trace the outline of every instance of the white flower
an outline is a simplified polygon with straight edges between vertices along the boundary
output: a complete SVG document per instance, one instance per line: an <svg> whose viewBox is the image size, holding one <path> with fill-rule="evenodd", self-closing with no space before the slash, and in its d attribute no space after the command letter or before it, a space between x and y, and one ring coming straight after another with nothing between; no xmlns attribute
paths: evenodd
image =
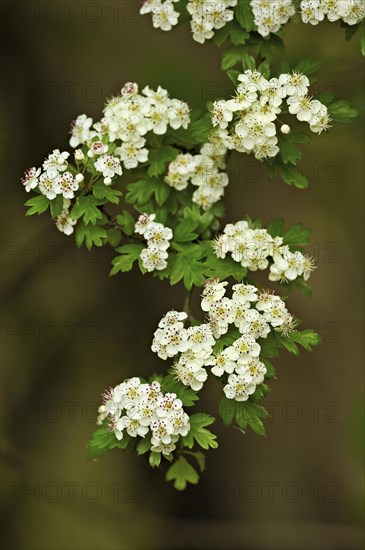
<svg viewBox="0 0 365 550"><path fill-rule="evenodd" d="M251 376L247 374L243 375L230 374L228 378L228 385L224 386L223 390L225 394L228 399L234 399L237 401L246 401L250 395L254 393L256 387Z"/></svg>
<svg viewBox="0 0 365 550"><path fill-rule="evenodd" d="M70 146L74 148L89 141L92 137L92 132L90 129L93 123L93 119L89 117L88 118L86 114L82 114L77 117L75 121L73 121L71 128L71 133Z"/></svg>
<svg viewBox="0 0 365 550"><path fill-rule="evenodd" d="M145 214L140 215L136 223L135 224L135 230L134 228L135 233L142 235L144 235L147 229L151 227L152 223L156 217L155 213L149 215L145 213Z"/></svg>
<svg viewBox="0 0 365 550"><path fill-rule="evenodd" d="M244 334L250 334L254 339L261 338L266 338L270 331L270 327L269 326L262 315L256 310L251 309L247 311L245 317L245 323L240 326L240 332Z"/></svg>
<svg viewBox="0 0 365 550"><path fill-rule="evenodd" d="M177 25L180 14L174 9L173 3L168 0L166 0L162 3L155 3L152 9L153 16L152 17L153 25L155 28L159 28L164 31L169 31L173 26Z"/></svg>
<svg viewBox="0 0 365 550"><path fill-rule="evenodd" d="M168 253L155 246L151 247L153 246L143 249L140 255L142 262L143 267L149 272L156 270L162 270L167 267L167 263Z"/></svg>
<svg viewBox="0 0 365 550"><path fill-rule="evenodd" d="M95 169L99 172L101 172L104 178L108 180L108 182L103 182L109 185L109 179L112 178L116 175L122 175L122 169L120 165L120 160L116 156L108 154L102 154L94 164Z"/></svg>
<svg viewBox="0 0 365 550"><path fill-rule="evenodd" d="M202 296L203 298L201 302L201 309L206 312L210 312L209 311L213 303L220 301L226 293L226 289L225 287L229 284L226 282L220 282L216 279L212 279L205 282L204 288Z"/></svg>
<svg viewBox="0 0 365 550"><path fill-rule="evenodd" d="M142 147L137 147L137 144L134 142L128 142L123 144L115 149L115 154L118 155L127 169L132 169L137 167L139 163L147 162L149 153L147 149Z"/></svg>
<svg viewBox="0 0 365 550"><path fill-rule="evenodd" d="M242 365L236 368L236 373L241 376L247 376L251 377L252 383L256 385L260 384L264 381L265 375L267 371L265 364L257 358L253 358L249 362Z"/></svg>
<svg viewBox="0 0 365 550"><path fill-rule="evenodd" d="M61 213L57 218L56 222L56 226L58 230L68 236L74 232L74 227L77 222L77 220L72 219L70 215L68 207L70 201L64 201L63 209Z"/></svg>
<svg viewBox="0 0 365 550"><path fill-rule="evenodd" d="M153 246L158 248L161 250L167 250L170 245L169 241L173 238L173 233L171 229L162 225L162 224L153 222L146 230L144 234L144 238L146 239L149 246Z"/></svg>
<svg viewBox="0 0 365 550"><path fill-rule="evenodd" d="M41 173L41 169L39 168L31 167L33 168L30 168L25 172L24 176L21 180L25 188L26 192L28 192L33 189L37 187L39 182L39 177Z"/></svg>
<svg viewBox="0 0 365 550"><path fill-rule="evenodd" d="M70 199L74 198L74 192L78 190L79 186L78 182L74 178L70 172L64 172L56 178L54 187L57 194L62 194L64 198Z"/></svg>
<svg viewBox="0 0 365 550"><path fill-rule="evenodd" d="M211 370L214 375L219 377L226 373L232 374L237 366L236 362L239 356L239 354L236 349L232 346L226 348L220 353L215 356L213 366Z"/></svg>
<svg viewBox="0 0 365 550"><path fill-rule="evenodd" d="M51 176L55 177L58 173L66 170L67 166L67 160L70 154L67 152L63 152L61 153L59 149L55 149L45 160L43 164L43 170Z"/></svg>
<svg viewBox="0 0 365 550"><path fill-rule="evenodd" d="M253 359L258 357L260 353L261 349L260 345L258 344L253 336L249 334L244 334L233 343L232 347L236 352L238 356L236 360L239 366L245 364Z"/></svg>
<svg viewBox="0 0 365 550"><path fill-rule="evenodd" d="M166 444L170 444L172 439L171 436L174 432L174 428L171 422L167 419L158 419L151 424L152 437L151 439L152 445L157 445L160 443Z"/></svg>
<svg viewBox="0 0 365 550"><path fill-rule="evenodd" d="M171 413L175 412L182 408L182 401L177 398L176 394L172 393L166 393L164 396L160 397L157 404L156 413L158 417L163 418L171 415Z"/></svg>
<svg viewBox="0 0 365 550"><path fill-rule="evenodd" d="M235 302L244 303L248 303L256 301L258 299L257 292L258 292L256 287L252 285L244 285L246 284L236 284L232 286L233 292L232 298Z"/></svg>
<svg viewBox="0 0 365 550"><path fill-rule="evenodd" d="M57 184L58 173L52 172L45 172L40 175L38 186L40 191L43 195L45 195L48 199L52 200L56 197L58 193L58 189Z"/></svg>
<svg viewBox="0 0 365 550"><path fill-rule="evenodd" d="M189 364L185 364L181 362L175 364L173 368L176 379L183 383L185 385L191 387L195 391L200 391L204 384L208 376L207 371L203 368L197 365Z"/></svg>
<svg viewBox="0 0 365 550"><path fill-rule="evenodd" d="M164 317L160 320L159 325L158 323L159 328L169 328L173 327L177 329L183 329L184 325L183 321L188 318L187 312L180 312L172 310L166 313Z"/></svg>

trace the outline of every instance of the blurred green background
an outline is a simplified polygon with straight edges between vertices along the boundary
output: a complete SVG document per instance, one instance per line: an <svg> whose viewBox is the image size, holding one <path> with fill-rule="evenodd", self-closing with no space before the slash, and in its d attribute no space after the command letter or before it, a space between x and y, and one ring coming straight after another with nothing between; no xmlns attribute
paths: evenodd
<svg viewBox="0 0 365 550"><path fill-rule="evenodd" d="M81 112L99 119L105 98L118 92L125 80L166 87L172 95L199 107L208 99L226 94L229 84L219 67L221 52L213 45L200 46L192 41L187 26L168 33L153 30L150 16L139 17L137 1L46 1L1 2L4 41L2 98L2 192L1 203L3 279L2 348L3 407L2 466L3 548L11 550L99 550L181 548L294 549L358 549L362 547L362 425L363 407L362 334L363 275L361 262L363 227L363 137L361 116L353 124L337 125L304 149L303 171L311 181L309 191L293 190L280 181L269 182L262 165L243 155L231 158L231 183L226 195L227 221L235 221L246 213L265 222L282 215L289 224L300 221L313 228L311 252L319 265L312 278L313 298L294 292L289 301L290 309L322 334L323 344L311 354L303 353L299 359L284 353L277 363L279 376L266 400L272 413L266 439L215 423L221 447L208 455L208 467L199 485L179 494L163 481L163 472L149 470L144 459L114 451L96 463L86 463L86 444L94 428L95 414L103 389L133 375L149 375L166 367L149 349L156 323L167 309L182 307L183 290L135 272L108 279L112 250L77 251L71 239L59 233L47 216L24 218L26 195L19 180L26 167L40 164L52 148L67 148L70 123ZM317 26L293 25L287 30L287 56L294 65L303 56L327 60L320 74L319 90L332 90L362 110L362 64L357 37L348 44L336 23ZM221 388L212 382L203 390L204 409L214 414Z"/></svg>

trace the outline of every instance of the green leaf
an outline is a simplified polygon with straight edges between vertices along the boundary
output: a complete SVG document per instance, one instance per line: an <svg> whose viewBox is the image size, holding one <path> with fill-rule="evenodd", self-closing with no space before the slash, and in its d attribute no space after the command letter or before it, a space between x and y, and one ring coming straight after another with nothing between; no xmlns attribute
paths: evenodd
<svg viewBox="0 0 365 550"><path fill-rule="evenodd" d="M170 253L169 259L170 273L170 281L171 285L177 284L179 281L183 280L186 289L190 290L193 285L200 287L203 285L205 278L205 273L206 269L203 262L201 261L203 254L203 247L199 244L190 243L188 244L174 244L174 248L178 251L174 254Z"/></svg>
<svg viewBox="0 0 365 550"><path fill-rule="evenodd" d="M197 116L196 120L192 121L189 128L194 144L202 144L207 142L210 133L212 129L212 125L210 112L206 112L202 113L197 112L196 116Z"/></svg>
<svg viewBox="0 0 365 550"><path fill-rule="evenodd" d="M355 109L350 107L348 101L343 100L339 100L328 105L329 114L334 121L343 122L349 122L354 118L358 116L358 111Z"/></svg>
<svg viewBox="0 0 365 550"><path fill-rule="evenodd" d="M249 33L242 29L240 25L233 20L233 21L229 23L229 36L232 43L232 44L237 46L246 44L247 41L250 36Z"/></svg>
<svg viewBox="0 0 365 550"><path fill-rule="evenodd" d="M284 134L278 134L278 143L280 150L280 155L282 160L284 164L297 164L298 160L301 159L302 155L301 151L293 144L298 143L310 143L311 139L306 133L297 131L293 131L286 135Z"/></svg>
<svg viewBox="0 0 365 550"><path fill-rule="evenodd" d="M234 11L235 13L235 17L238 22L244 30L245 29L248 33L255 29L254 18L253 13L250 4L250 0L239 0L237 5Z"/></svg>
<svg viewBox="0 0 365 550"><path fill-rule="evenodd" d="M242 61L244 53L243 50L244 49L240 46L230 46L224 53L222 57L221 66L222 70L225 70L229 69Z"/></svg>
<svg viewBox="0 0 365 550"><path fill-rule="evenodd" d="M226 427L230 425L233 421L235 417L236 404L236 400L229 399L224 396L224 397L221 398L219 405L219 413L221 418L223 422Z"/></svg>
<svg viewBox="0 0 365 550"><path fill-rule="evenodd" d="M174 148L169 145L165 145L160 148L156 149L151 149L149 153L149 157L148 161L150 165L147 170L147 174L151 177L157 177L165 171L165 167L166 163L173 161L179 153L178 149Z"/></svg>
<svg viewBox="0 0 365 550"><path fill-rule="evenodd" d="M174 481L174 485L175 489L180 490L184 490L188 483L193 484L197 484L199 480L199 476L195 469L191 465L182 455L168 468L166 475L166 481Z"/></svg>
<svg viewBox="0 0 365 550"><path fill-rule="evenodd" d="M261 357L260 356L260 360L265 364L267 371L265 375L265 378L268 379L275 379L276 377L276 370L274 366L267 358Z"/></svg>
<svg viewBox="0 0 365 550"><path fill-rule="evenodd" d="M147 453L151 448L151 438L149 437L145 437L141 439L140 440L136 448L137 454L140 455Z"/></svg>
<svg viewBox="0 0 365 550"><path fill-rule="evenodd" d="M245 52L243 52L242 57L242 63L243 69L248 70L254 70L256 66L256 63L254 58L250 55Z"/></svg>
<svg viewBox="0 0 365 550"><path fill-rule="evenodd" d="M270 335L265 339L259 339L258 343L260 344L261 348L260 359L265 358L275 358L279 356L279 352L280 344L272 335Z"/></svg>
<svg viewBox="0 0 365 550"><path fill-rule="evenodd" d="M290 185L294 184L295 187L302 189L308 187L308 179L304 175L300 173L296 166L292 165L280 165L280 173L282 178L284 182Z"/></svg>
<svg viewBox="0 0 365 550"><path fill-rule="evenodd" d="M219 258L218 259L212 250L207 257L205 264L208 269L209 277L213 278L218 277L222 280L232 276L236 281L241 282L247 273L247 269L236 262L229 256L223 259Z"/></svg>
<svg viewBox="0 0 365 550"><path fill-rule="evenodd" d="M240 331L236 327L230 326L227 332L217 340L214 346L214 353L220 353L225 348L232 345L241 335Z"/></svg>
<svg viewBox="0 0 365 550"><path fill-rule="evenodd" d="M85 195L77 198L76 202L71 211L71 217L76 220L82 217L84 222L86 225L90 223L95 225L98 220L102 219L102 213L98 207L104 203L100 200L90 195Z"/></svg>
<svg viewBox="0 0 365 550"><path fill-rule="evenodd" d="M266 228L269 234L274 238L278 236L283 236L284 234L284 229L285 223L283 218L277 218L272 220L267 224Z"/></svg>
<svg viewBox="0 0 365 550"><path fill-rule="evenodd" d="M297 344L301 346L308 351L312 351L313 347L320 344L321 340L319 335L311 329L307 329L302 331L294 331L290 332L288 336L283 336L275 331L275 336L280 343L284 347L291 353L295 355L299 355L299 349Z"/></svg>
<svg viewBox="0 0 365 550"><path fill-rule="evenodd" d="M76 243L79 248L85 242L87 248L90 251L93 245L98 246L104 246L104 241L108 236L107 232L104 228L97 225L87 224L81 221L77 228L76 233Z"/></svg>
<svg viewBox="0 0 365 550"><path fill-rule="evenodd" d="M145 179L134 182L127 185L126 201L131 204L143 205L148 202L151 198L154 192L154 188L151 184L152 179L145 178Z"/></svg>
<svg viewBox="0 0 365 550"><path fill-rule="evenodd" d="M123 232L128 236L131 236L134 232L135 225L135 221L133 217L128 210L124 210L122 213L116 216L116 222L123 228Z"/></svg>
<svg viewBox="0 0 365 550"><path fill-rule="evenodd" d="M88 444L88 450L87 459L90 460L98 458L114 447L118 446L118 441L113 431L110 431L106 426L102 426L93 433L91 438Z"/></svg>
<svg viewBox="0 0 365 550"><path fill-rule="evenodd" d="M98 199L104 199L111 203L115 204L119 204L122 193L118 190L110 186L105 185L102 180L100 180L94 184L93 189L93 195Z"/></svg>
<svg viewBox="0 0 365 550"><path fill-rule="evenodd" d="M204 472L206 467L206 461L205 456L202 452L196 451L189 451L185 450L183 452L185 455L189 455L194 457L198 464L200 472Z"/></svg>
<svg viewBox="0 0 365 550"><path fill-rule="evenodd" d="M205 428L215 422L215 418L203 413L197 413L190 416L190 429L187 435L181 438L181 442L183 446L189 448L189 449L193 448L195 442L203 448L206 449L213 448L217 448L218 444L216 440L216 435Z"/></svg>
<svg viewBox="0 0 365 550"><path fill-rule="evenodd" d="M248 401L243 402L236 402L236 409L235 416L237 424L240 428L245 429L248 425L257 435L266 435L265 428L260 418L267 418L270 416L266 409L262 406L255 403Z"/></svg>
<svg viewBox="0 0 365 550"><path fill-rule="evenodd" d="M161 462L161 453L152 451L151 452L149 456L149 463L151 467L159 467L159 466Z"/></svg>
<svg viewBox="0 0 365 550"><path fill-rule="evenodd" d="M323 64L324 62L323 60L315 61L308 58L306 58L302 60L295 66L294 71L300 73L302 73L308 76L318 71Z"/></svg>
<svg viewBox="0 0 365 550"><path fill-rule="evenodd" d="M115 228L114 228L107 230L107 234L108 242L111 246L115 248L116 247L120 244L122 237L122 233L119 229Z"/></svg>
<svg viewBox="0 0 365 550"><path fill-rule="evenodd" d="M231 69L227 71L227 75L230 79L234 85L236 88L238 84L238 77L241 73L240 71L233 69Z"/></svg>
<svg viewBox="0 0 365 550"><path fill-rule="evenodd" d="M198 233L193 231L199 226L199 221L193 221L188 219L184 219L176 227L173 232L173 238L175 242L185 242L194 241L198 237Z"/></svg>
<svg viewBox="0 0 365 550"><path fill-rule="evenodd" d="M118 248L117 251L121 254L115 257L112 261L113 266L111 270L110 275L115 275L120 272L127 272L131 270L135 261L139 259L141 251L143 250L144 246L142 243L130 243Z"/></svg>
<svg viewBox="0 0 365 550"><path fill-rule="evenodd" d="M26 202L25 206L31 207L26 211L26 216L30 216L31 215L44 213L48 208L51 202L46 196L42 195L38 195L34 197L33 197Z"/></svg>
<svg viewBox="0 0 365 550"><path fill-rule="evenodd" d="M58 195L57 197L50 202L50 207L52 218L57 218L61 213L63 209L63 206L64 200L62 195Z"/></svg>
<svg viewBox="0 0 365 550"><path fill-rule="evenodd" d="M300 246L308 244L310 239L311 233L312 231L306 227L301 223L296 223L287 229L283 235L283 244L287 244L291 246Z"/></svg>

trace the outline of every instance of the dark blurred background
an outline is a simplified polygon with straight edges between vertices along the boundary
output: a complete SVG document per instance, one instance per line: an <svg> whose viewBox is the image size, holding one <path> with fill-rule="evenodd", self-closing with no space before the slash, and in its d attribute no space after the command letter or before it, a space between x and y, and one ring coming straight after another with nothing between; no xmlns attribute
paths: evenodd
<svg viewBox="0 0 365 550"><path fill-rule="evenodd" d="M101 391L127 377L162 371L166 365L149 351L153 331L165 310L182 307L183 290L135 272L108 279L112 250L78 251L71 239L57 232L47 215L26 218L23 204L28 198L19 180L26 167L40 164L52 148L68 148L69 122L82 112L99 119L105 98L118 92L125 80L166 87L172 96L186 100L195 107L226 93L229 85L219 68L221 52L213 45L200 46L192 41L187 26L168 33L153 30L150 16L138 16L138 2L111 0L88 1L48 0L36 2L1 1L4 46L2 96L2 192L1 203L3 280L2 348L3 406L2 467L3 547L10 550L99 550L181 548L294 549L362 549L362 425L363 409L362 332L363 275L362 268L363 203L362 118L349 125L337 124L305 149L301 167L310 180L308 191L294 190L280 181L269 182L263 166L244 155L233 157L230 167L232 181L226 195L227 221L236 221L245 213L264 222L283 215L289 225L300 221L313 228L311 252L319 266L312 279L313 295L310 299L295 291L289 299L290 310L304 319L304 326L318 328L324 343L311 354L303 353L299 359L284 353L277 362L278 376L266 401L272 415L264 438L215 423L221 447L208 455L208 466L200 484L180 494L163 481L163 472L149 470L144 459L114 451L97 462L86 463L86 444L93 430ZM332 91L362 110L362 64L357 37L348 44L337 24L323 24L315 28L301 24L287 27L287 56L293 65L303 57L326 59L317 88ZM219 384L207 383L202 399L206 410L213 414L220 394Z"/></svg>

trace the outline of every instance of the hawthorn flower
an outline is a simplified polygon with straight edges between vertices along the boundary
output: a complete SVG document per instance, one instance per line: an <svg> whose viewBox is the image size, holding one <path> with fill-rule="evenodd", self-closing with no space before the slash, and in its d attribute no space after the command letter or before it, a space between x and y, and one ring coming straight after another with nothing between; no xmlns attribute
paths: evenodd
<svg viewBox="0 0 365 550"><path fill-rule="evenodd" d="M226 292L226 288L225 287L229 284L226 282L220 282L216 279L212 279L205 282L204 288L202 296L203 298L201 302L201 309L206 312L210 312L209 311L211 307L215 302L219 302L224 296Z"/></svg>
<svg viewBox="0 0 365 550"><path fill-rule="evenodd" d="M191 387L195 391L200 391L208 377L207 371L202 367L196 365L190 364L185 364L179 361L174 365L173 370L176 379L183 383L185 385Z"/></svg>
<svg viewBox="0 0 365 550"><path fill-rule="evenodd" d="M144 235L146 231L149 227L151 227L152 223L156 217L156 215L154 214L143 214L141 215L140 215L136 223L135 224L135 233L137 233L141 235Z"/></svg>
<svg viewBox="0 0 365 550"><path fill-rule="evenodd" d="M237 401L246 401L250 395L254 393L256 386L251 376L247 374L241 375L234 374L230 374L228 378L228 384L224 386L223 390L225 394L228 399L234 399Z"/></svg>
<svg viewBox="0 0 365 550"><path fill-rule="evenodd" d="M162 393L160 383L154 380L149 384L141 383L140 378L134 377L105 392L103 396L103 403L98 410L98 424L108 423L110 429L118 440L122 439L125 433L134 438L145 438L149 433L151 437L151 450L162 453L168 456L174 451L179 438L187 435L190 429L189 415L184 412L182 401L173 393Z"/></svg>
<svg viewBox="0 0 365 550"><path fill-rule="evenodd" d="M151 10L153 15L152 18L154 28L159 28L164 31L169 31L173 26L177 25L180 14L174 9L173 3L169 0L165 0L163 3L159 2L155 2Z"/></svg>
<svg viewBox="0 0 365 550"><path fill-rule="evenodd" d="M61 213L56 220L56 226L58 230L68 236L74 232L74 227L78 221L72 218L69 211L70 201L68 200L64 200L63 209Z"/></svg>
<svg viewBox="0 0 365 550"><path fill-rule="evenodd" d="M116 156L109 154L102 154L94 164L95 169L99 172L101 172L104 178L104 182L107 186L111 184L111 179L116 175L122 175L122 169L120 165L120 160Z"/></svg>
<svg viewBox="0 0 365 550"><path fill-rule="evenodd" d="M37 187L39 182L39 177L41 173L41 169L40 168L33 167L29 169L25 172L24 176L21 180L25 188L26 192L31 192L29 191Z"/></svg>
<svg viewBox="0 0 365 550"><path fill-rule="evenodd" d="M55 149L45 160L42 165L45 172L54 177L60 172L66 171L67 167L67 160L70 155L71 154L65 151L61 153L59 149Z"/></svg>
<svg viewBox="0 0 365 550"><path fill-rule="evenodd" d="M93 119L89 117L88 118L86 114L82 114L77 117L75 121L73 121L71 128L71 137L69 143L71 147L75 148L82 144L87 143L92 138L92 134L91 127L93 123Z"/></svg>
<svg viewBox="0 0 365 550"><path fill-rule="evenodd" d="M143 267L149 272L156 270L162 270L167 267L167 263L168 253L155 246L153 246L143 249L140 255L142 262Z"/></svg>
<svg viewBox="0 0 365 550"><path fill-rule="evenodd" d="M78 190L79 186L78 181L74 178L70 172L64 172L58 176L55 181L55 185L54 187L57 194L62 194L64 198L69 199L74 198L74 192Z"/></svg>
<svg viewBox="0 0 365 550"><path fill-rule="evenodd" d="M269 0L251 0L250 4L254 15L254 20L258 33L265 37L272 33L278 32L282 25L288 22L291 16L295 15L295 8L293 2L290 0L277 0L273 2Z"/></svg>
<svg viewBox="0 0 365 550"><path fill-rule="evenodd" d="M58 173L52 172L45 172L41 174L39 180L38 187L41 193L46 196L49 200L53 200L57 196L58 192L57 180L58 178Z"/></svg>
<svg viewBox="0 0 365 550"><path fill-rule="evenodd" d="M235 370L237 366L236 362L239 356L238 351L232 346L226 348L220 353L214 357L214 362L211 370L214 375L219 377L226 373L232 374Z"/></svg>
<svg viewBox="0 0 365 550"><path fill-rule="evenodd" d="M140 255L143 267L150 272L154 270L162 270L166 268L168 255L167 250L170 246L170 241L173 237L173 233L171 229L160 224L154 221L155 215L141 214L135 225L135 232L141 234L147 241L147 248L143 249Z"/></svg>
<svg viewBox="0 0 365 550"><path fill-rule="evenodd" d="M264 381L265 375L267 371L265 364L257 358L252 358L249 362L242 365L236 368L236 373L240 376L247 376L251 377L251 382L256 385L260 384Z"/></svg>

